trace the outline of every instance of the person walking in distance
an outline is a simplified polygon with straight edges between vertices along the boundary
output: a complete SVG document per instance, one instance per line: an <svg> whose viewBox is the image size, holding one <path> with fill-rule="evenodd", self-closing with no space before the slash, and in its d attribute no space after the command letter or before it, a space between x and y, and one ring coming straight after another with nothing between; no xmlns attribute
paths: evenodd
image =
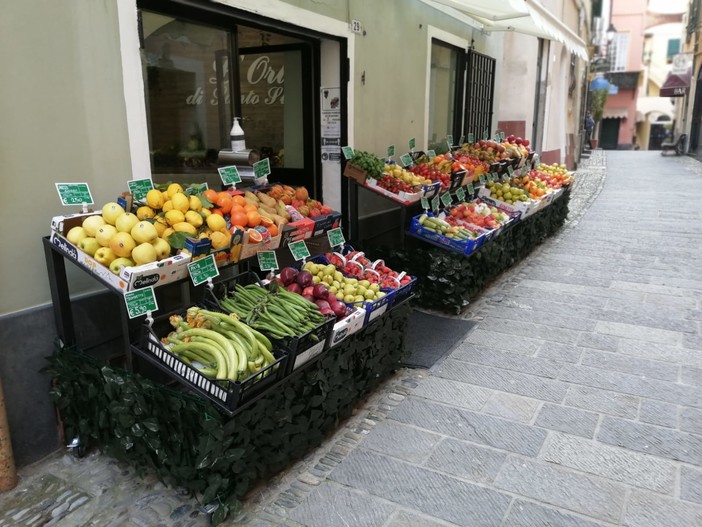
<svg viewBox="0 0 702 527"><path fill-rule="evenodd" d="M588 147L591 147L592 134L594 127L595 122L592 116L591 112L587 112L584 123L585 127L586 136L587 142Z"/></svg>

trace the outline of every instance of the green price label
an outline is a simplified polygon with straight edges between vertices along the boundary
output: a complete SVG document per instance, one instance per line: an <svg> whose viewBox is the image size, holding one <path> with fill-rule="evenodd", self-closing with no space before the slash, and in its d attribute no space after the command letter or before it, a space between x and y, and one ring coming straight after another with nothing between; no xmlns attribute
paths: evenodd
<svg viewBox="0 0 702 527"><path fill-rule="evenodd" d="M331 247L343 246L345 243L345 239L341 228L336 228L327 232L327 236Z"/></svg>
<svg viewBox="0 0 702 527"><path fill-rule="evenodd" d="M94 202L87 183L55 183L56 187L59 194L62 205L66 206L88 204L93 204Z"/></svg>
<svg viewBox="0 0 702 527"><path fill-rule="evenodd" d="M394 144L387 147L387 158L392 158L395 154L395 146Z"/></svg>
<svg viewBox="0 0 702 527"><path fill-rule="evenodd" d="M400 156L400 160L403 167L406 167L412 164L412 159L411 155L407 153Z"/></svg>
<svg viewBox="0 0 702 527"><path fill-rule="evenodd" d="M464 144L465 136L466 135L461 135L459 142L459 145L463 145Z"/></svg>
<svg viewBox="0 0 702 527"><path fill-rule="evenodd" d="M505 134L503 130L501 133L500 131L500 137L501 141L504 141L505 137Z"/></svg>
<svg viewBox="0 0 702 527"><path fill-rule="evenodd" d="M468 136L468 143L472 143L471 144L475 143L474 135L473 133L469 133Z"/></svg>
<svg viewBox="0 0 702 527"><path fill-rule="evenodd" d="M453 135L449 134L448 136L447 134L447 138L446 140L449 146L453 146L454 142L454 140Z"/></svg>
<svg viewBox="0 0 702 527"><path fill-rule="evenodd" d="M342 152L345 159L348 160L352 158L354 153L353 148L349 146L345 146L343 147L342 148Z"/></svg>
<svg viewBox="0 0 702 527"><path fill-rule="evenodd" d="M461 201L465 201L466 194L464 189L462 188L464 187L459 187L456 191L456 195L460 202Z"/></svg>
<svg viewBox="0 0 702 527"><path fill-rule="evenodd" d="M421 207L425 210L429 210L429 200L425 197L421 197L420 201L421 203Z"/></svg>
<svg viewBox="0 0 702 527"><path fill-rule="evenodd" d="M436 154L435 150L427 150L426 154L429 159L436 157Z"/></svg>
<svg viewBox="0 0 702 527"><path fill-rule="evenodd" d="M500 140L500 134L498 133L496 133L494 137L494 141L496 142L500 142L501 138Z"/></svg>
<svg viewBox="0 0 702 527"><path fill-rule="evenodd" d="M124 293L124 297L129 318L132 319L146 314L149 312L153 312L158 309L153 286Z"/></svg>
<svg viewBox="0 0 702 527"><path fill-rule="evenodd" d="M219 271L216 265L214 255L211 254L206 257L191 262L187 265L190 276L194 286L197 286L215 277L219 276Z"/></svg>
<svg viewBox="0 0 702 527"><path fill-rule="evenodd" d="M143 179L139 180L132 180L128 181L128 187L130 192L133 196L136 201L142 202L146 199L146 195L150 190L154 189L153 183L151 179Z"/></svg>
<svg viewBox="0 0 702 527"><path fill-rule="evenodd" d="M514 171L513 167L510 165L508 165L508 172L511 178L512 174L513 176Z"/></svg>
<svg viewBox="0 0 702 527"><path fill-rule="evenodd" d="M475 190L472 182L466 186L467 191L472 195L473 194Z"/></svg>
<svg viewBox="0 0 702 527"><path fill-rule="evenodd" d="M258 179L268 176L271 172L270 166L270 162L268 158L267 158L253 164L254 176L257 180Z"/></svg>
<svg viewBox="0 0 702 527"><path fill-rule="evenodd" d="M410 150L414 150L414 149L416 146L416 140L415 138L411 138L408 143L409 147Z"/></svg>
<svg viewBox="0 0 702 527"><path fill-rule="evenodd" d="M288 247L295 261L299 261L309 257L310 253L308 248L304 240L301 240L296 242L290 243Z"/></svg>
<svg viewBox="0 0 702 527"><path fill-rule="evenodd" d="M261 251L257 253L257 257L259 265L260 271L270 271L277 270L279 267L275 251Z"/></svg>
<svg viewBox="0 0 702 527"><path fill-rule="evenodd" d="M222 181L225 186L234 185L241 182L241 178L239 174L236 166L230 166L226 167L217 168Z"/></svg>
<svg viewBox="0 0 702 527"><path fill-rule="evenodd" d="M485 130L483 133L483 140L488 140L489 134L488 135L488 130Z"/></svg>
<svg viewBox="0 0 702 527"><path fill-rule="evenodd" d="M510 178L511 177L507 174L503 174L501 178L502 182L508 182Z"/></svg>
<svg viewBox="0 0 702 527"><path fill-rule="evenodd" d="M484 174L481 174L479 177L479 183L482 185L484 185L486 181L486 178Z"/></svg>
<svg viewBox="0 0 702 527"><path fill-rule="evenodd" d="M438 211L440 203L440 200L438 195L437 195L433 197L431 201L431 206L433 211Z"/></svg>
<svg viewBox="0 0 702 527"><path fill-rule="evenodd" d="M440 196L441 203L446 207L448 207L452 202L453 201L450 192L447 192Z"/></svg>

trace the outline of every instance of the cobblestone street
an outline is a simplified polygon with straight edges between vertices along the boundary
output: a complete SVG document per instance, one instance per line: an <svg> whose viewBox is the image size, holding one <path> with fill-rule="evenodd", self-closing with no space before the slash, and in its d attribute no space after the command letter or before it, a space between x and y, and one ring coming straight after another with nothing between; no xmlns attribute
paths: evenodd
<svg viewBox="0 0 702 527"><path fill-rule="evenodd" d="M332 527L434 527L456 525L472 527L691 527L702 523L702 213L696 198L702 194L702 164L688 157L661 156L659 152L597 151L581 166L566 227L490 286L462 317L480 321L461 345L431 370L402 370L384 384L333 437L307 457L250 494L241 513L225 525ZM166 487L151 476L141 480L130 467L93 452L81 460L61 452L20 471L21 481L16 490L0 496L0 526L197 526L210 524L197 501Z"/></svg>

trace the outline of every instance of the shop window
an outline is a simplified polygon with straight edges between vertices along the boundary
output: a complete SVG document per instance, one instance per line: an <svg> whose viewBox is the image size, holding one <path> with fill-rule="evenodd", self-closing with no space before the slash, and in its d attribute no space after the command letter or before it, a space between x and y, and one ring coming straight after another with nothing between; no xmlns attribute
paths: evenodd
<svg viewBox="0 0 702 527"><path fill-rule="evenodd" d="M671 63L674 56L680 52L680 45L681 39L669 39L667 43L667 54L666 52L667 63Z"/></svg>
<svg viewBox="0 0 702 527"><path fill-rule="evenodd" d="M233 19L219 19L216 26L211 25L212 20L184 19L143 9L140 13L146 107L153 174L216 173L216 167L232 163L230 132L233 117L241 117L247 149L254 151L255 158L268 157L279 178L293 175L288 169L309 175L312 171L314 134L311 122L313 89L312 47L309 42L292 36L237 24Z"/></svg>
<svg viewBox="0 0 702 527"><path fill-rule="evenodd" d="M629 33L616 33L608 47L608 59L611 66L611 71L626 71L628 68L628 55Z"/></svg>
<svg viewBox="0 0 702 527"><path fill-rule="evenodd" d="M460 65L458 56L463 52L455 48L444 44L433 39L431 50L430 80L429 117L429 147L439 151L445 148L445 140L448 134L454 134L457 113L458 99L456 95L459 87L458 74Z"/></svg>

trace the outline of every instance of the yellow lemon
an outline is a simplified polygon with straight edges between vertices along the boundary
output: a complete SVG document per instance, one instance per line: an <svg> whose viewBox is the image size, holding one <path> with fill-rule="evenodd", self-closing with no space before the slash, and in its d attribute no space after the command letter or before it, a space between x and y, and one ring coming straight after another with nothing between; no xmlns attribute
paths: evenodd
<svg viewBox="0 0 702 527"><path fill-rule="evenodd" d="M203 208L199 211L203 213L205 218L211 215L212 213L209 209L205 208Z"/></svg>
<svg viewBox="0 0 702 527"><path fill-rule="evenodd" d="M166 192L169 198L172 199L174 194L179 193L184 193L184 189L183 188L180 184L176 183L171 183L168 187Z"/></svg>
<svg viewBox="0 0 702 527"><path fill-rule="evenodd" d="M203 225L203 219L199 212L192 210L190 210L185 213L185 221L191 224L197 228Z"/></svg>
<svg viewBox="0 0 702 527"><path fill-rule="evenodd" d="M219 232L213 232L210 237L213 249L217 249L228 248L231 242L231 236L227 233L222 232L218 231Z"/></svg>
<svg viewBox="0 0 702 527"><path fill-rule="evenodd" d="M217 214L212 214L206 218L207 226L213 231L220 231L225 230L227 226L225 221L223 217Z"/></svg>
<svg viewBox="0 0 702 527"><path fill-rule="evenodd" d="M174 226L175 224L180 223L185 221L185 217L183 213L179 210L172 209L165 213L165 217L166 221L170 226Z"/></svg>
<svg viewBox="0 0 702 527"><path fill-rule="evenodd" d="M165 191L161 191L162 198L164 203L170 199L170 198L167 192Z"/></svg>
<svg viewBox="0 0 702 527"><path fill-rule="evenodd" d="M190 202L188 196L182 193L175 193L171 198L171 200L173 205L173 209L178 210L184 213L188 211L190 207Z"/></svg>
<svg viewBox="0 0 702 527"><path fill-rule="evenodd" d="M173 204L171 200L167 200L169 201L164 202L162 209L163 212L167 212L172 210L174 209Z"/></svg>
<svg viewBox="0 0 702 527"><path fill-rule="evenodd" d="M142 221L144 220L153 218L155 215L155 211L149 206L142 206L137 209L136 214L137 218Z"/></svg>
<svg viewBox="0 0 702 527"><path fill-rule="evenodd" d="M202 208L202 203L200 199L196 196L195 195L191 195L189 199L189 208L194 211L200 211Z"/></svg>
<svg viewBox="0 0 702 527"><path fill-rule="evenodd" d="M161 209L165 201L162 192L156 189L152 189L147 192L146 198L146 202L149 207L156 210Z"/></svg>
<svg viewBox="0 0 702 527"><path fill-rule="evenodd" d="M183 221L173 225L173 229L177 232L185 232L193 236L197 236L197 230L194 226L187 222Z"/></svg>
<svg viewBox="0 0 702 527"><path fill-rule="evenodd" d="M162 238L167 240L169 236L170 236L175 233L175 232L174 228L170 227L169 227L165 229L161 235L161 239Z"/></svg>

